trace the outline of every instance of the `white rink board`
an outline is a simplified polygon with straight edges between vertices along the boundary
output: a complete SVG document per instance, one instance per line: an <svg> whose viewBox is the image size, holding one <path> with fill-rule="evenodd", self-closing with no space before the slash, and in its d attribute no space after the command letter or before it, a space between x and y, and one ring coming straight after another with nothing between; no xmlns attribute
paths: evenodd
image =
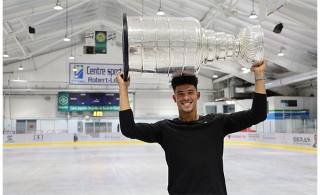
<svg viewBox="0 0 320 195"><path fill-rule="evenodd" d="M81 142L102 142L125 141L137 141L139 140L127 138L121 134L123 133L63 133L59 134L3 134L3 143L6 144L32 143L52 143ZM314 134L302 134L280 133L267 133L245 132L237 132L239 133L228 134L224 139L224 141L229 142L240 142L259 143L272 144L303 147L313 148L315 142L314 138Z"/></svg>
<svg viewBox="0 0 320 195"><path fill-rule="evenodd" d="M276 144L281 145L294 146L312 148L315 143L314 134L301 134L295 133L297 134L289 133L265 133L257 132L259 133L253 132L237 132L239 133L235 133L227 135L224 139L224 141L229 142L248 142L255 143Z"/></svg>
<svg viewBox="0 0 320 195"><path fill-rule="evenodd" d="M134 141L134 139L127 138L120 133L66 133L62 133L60 134L4 134L3 137L3 144L7 144L28 143L57 143L74 142L74 136L76 135L78 138L77 142L93 142L98 141L96 142L121 141Z"/></svg>

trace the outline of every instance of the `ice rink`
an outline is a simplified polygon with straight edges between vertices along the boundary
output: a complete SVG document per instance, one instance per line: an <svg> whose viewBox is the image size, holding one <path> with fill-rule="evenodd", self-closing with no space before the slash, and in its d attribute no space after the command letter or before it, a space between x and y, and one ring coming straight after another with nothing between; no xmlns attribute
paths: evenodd
<svg viewBox="0 0 320 195"><path fill-rule="evenodd" d="M129 144L57 145L27 146L3 146L3 194L8 195L22 194L27 195L55 195L59 194L74 195L99 195L103 194L112 195L167 195L167 167L163 150L158 144ZM317 191L317 153L308 151L247 145L241 145L225 144L224 155L224 169L228 194L233 195L315 195Z"/></svg>

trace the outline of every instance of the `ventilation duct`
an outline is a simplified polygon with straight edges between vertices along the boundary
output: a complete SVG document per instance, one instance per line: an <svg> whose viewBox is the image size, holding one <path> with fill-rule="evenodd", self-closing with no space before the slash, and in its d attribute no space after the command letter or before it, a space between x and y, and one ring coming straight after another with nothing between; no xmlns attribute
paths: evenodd
<svg viewBox="0 0 320 195"><path fill-rule="evenodd" d="M266 89L270 89L272 88L284 86L292 84L309 80L316 79L317 77L317 70L315 70L313 71L307 72L284 78L271 81L266 83L265 85ZM244 88L244 93L250 93L255 91L255 87L254 85L249 87Z"/></svg>

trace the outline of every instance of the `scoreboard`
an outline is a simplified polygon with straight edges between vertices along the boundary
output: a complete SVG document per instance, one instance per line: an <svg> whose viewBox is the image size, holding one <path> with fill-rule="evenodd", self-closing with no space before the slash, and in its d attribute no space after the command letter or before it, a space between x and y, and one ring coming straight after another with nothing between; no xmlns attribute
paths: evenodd
<svg viewBox="0 0 320 195"><path fill-rule="evenodd" d="M119 111L119 93L59 93L58 96L58 111Z"/></svg>
<svg viewBox="0 0 320 195"><path fill-rule="evenodd" d="M87 105L112 105L119 106L119 93L69 93L69 106L72 105L78 106Z"/></svg>

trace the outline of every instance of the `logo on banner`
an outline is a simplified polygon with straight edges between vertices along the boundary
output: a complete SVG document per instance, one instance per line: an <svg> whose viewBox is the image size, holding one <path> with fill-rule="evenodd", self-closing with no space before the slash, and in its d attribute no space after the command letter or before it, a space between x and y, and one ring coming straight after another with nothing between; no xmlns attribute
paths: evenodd
<svg viewBox="0 0 320 195"><path fill-rule="evenodd" d="M43 135L34 135L34 140L43 140Z"/></svg>
<svg viewBox="0 0 320 195"><path fill-rule="evenodd" d="M294 144L305 145L311 145L311 141L310 137L293 137L293 142Z"/></svg>
<svg viewBox="0 0 320 195"><path fill-rule="evenodd" d="M63 95L59 97L59 104L60 104L64 105L68 103L68 97Z"/></svg>
<svg viewBox="0 0 320 195"><path fill-rule="evenodd" d="M12 135L8 135L7 138L7 140L8 142L13 141L13 136Z"/></svg>
<svg viewBox="0 0 320 195"><path fill-rule="evenodd" d="M15 141L13 139L13 135L8 135L7 138L8 139L4 142L7 143L14 143Z"/></svg>
<svg viewBox="0 0 320 195"><path fill-rule="evenodd" d="M231 135L228 135L229 140L231 137Z"/></svg>
<svg viewBox="0 0 320 195"><path fill-rule="evenodd" d="M96 40L99 42L105 42L106 38L104 33L100 32L96 35Z"/></svg>
<svg viewBox="0 0 320 195"><path fill-rule="evenodd" d="M77 79L83 79L83 65L75 65L74 67L78 70L74 71L74 78Z"/></svg>

